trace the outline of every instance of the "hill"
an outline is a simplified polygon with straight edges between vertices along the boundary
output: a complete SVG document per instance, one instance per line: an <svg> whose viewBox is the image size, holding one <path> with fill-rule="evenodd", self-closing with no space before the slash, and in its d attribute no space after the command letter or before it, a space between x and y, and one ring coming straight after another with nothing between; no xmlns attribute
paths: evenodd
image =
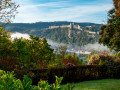
<svg viewBox="0 0 120 90"><path fill-rule="evenodd" d="M98 41L99 35L97 34L92 34L88 32L82 31L75 29L77 30L71 30L71 32L68 28L55 28L53 29L46 29L42 30L38 33L36 33L36 35L42 38L42 37L46 37L48 39L55 41L59 43L63 43L72 45L73 46L77 45L78 46L83 46L90 43L92 44ZM70 33L68 32L70 31Z"/></svg>
<svg viewBox="0 0 120 90"><path fill-rule="evenodd" d="M18 30L18 28L29 29L40 29L49 28L49 26L58 25L59 26L64 25L68 25L73 22L61 21L58 21L54 22L43 22L29 23L12 23L7 26L7 28L11 28L14 32L16 27ZM74 24L77 24L81 26L82 27L89 26L93 26L93 25L97 26L101 26L101 24L89 23L78 23L74 22ZM13 28L14 28L14 29L13 30ZM17 30L16 29L16 31L17 31Z"/></svg>
<svg viewBox="0 0 120 90"><path fill-rule="evenodd" d="M70 44L74 46L74 45L81 46L91 43L93 43L97 42L97 41L99 37L99 35L97 34L92 34L88 32L84 32L86 29L86 31L99 32L101 24L89 23L78 23L74 22L75 25L79 25L82 29L84 31L78 31L76 28L71 34L71 38L68 36L69 32L69 28L56 28L50 29L49 26L56 26L69 25L71 25L69 24L73 22L61 21L57 21L59 22L45 22L29 23L12 23L8 25L6 29L12 32L28 33L29 34L36 35L42 38L44 37L52 40L56 42L68 44Z"/></svg>

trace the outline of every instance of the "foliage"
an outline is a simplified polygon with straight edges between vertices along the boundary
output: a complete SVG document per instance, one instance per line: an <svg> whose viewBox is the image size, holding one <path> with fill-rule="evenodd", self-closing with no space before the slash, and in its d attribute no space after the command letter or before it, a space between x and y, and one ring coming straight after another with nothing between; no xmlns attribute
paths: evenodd
<svg viewBox="0 0 120 90"><path fill-rule="evenodd" d="M94 26L89 27L85 26L87 27L83 27L83 30L86 30L94 32L99 32L100 30L100 26L92 25Z"/></svg>
<svg viewBox="0 0 120 90"><path fill-rule="evenodd" d="M14 54L12 56L19 58L19 62L24 63L30 63L30 58L31 54L29 50L30 50L30 49L29 45L28 40L22 38L18 39L17 38L13 40L12 46Z"/></svg>
<svg viewBox="0 0 120 90"><path fill-rule="evenodd" d="M49 62L48 67L49 68L54 68L57 67L55 68L59 67L63 67L63 63L62 59L63 59L61 55L57 55L56 57L55 55L55 59Z"/></svg>
<svg viewBox="0 0 120 90"><path fill-rule="evenodd" d="M68 54L64 56L63 60L63 64L65 67L76 66L80 65L81 63L81 62L75 53L72 55L73 54Z"/></svg>
<svg viewBox="0 0 120 90"><path fill-rule="evenodd" d="M120 1L118 0L113 0L114 4L114 8L112 9L108 12L108 16L107 25L103 25L101 28L101 32L98 34L101 36L99 40L99 43L103 43L103 45L107 45L108 48L113 49L117 51L119 51L120 49L119 44L120 46L120 36L119 38L120 34L120 31L119 33L120 27L119 28L120 24L120 7L119 9L120 5Z"/></svg>
<svg viewBox="0 0 120 90"><path fill-rule="evenodd" d="M25 75L24 76L23 81L20 80L15 78L15 74L12 72L7 72L0 70L0 89L3 90L59 90L61 88L60 84L62 81L63 77L58 78L56 75L56 79L55 83L54 83L50 85L49 84L47 81L40 81L38 84L38 86L33 86L32 84L32 80Z"/></svg>
<svg viewBox="0 0 120 90"><path fill-rule="evenodd" d="M17 76L17 77L21 78L25 75L30 72L32 72L31 75L33 72L34 76L32 77L31 77L33 81L33 84L36 85L38 84L36 83L38 83L40 79L45 80L47 80L50 84L54 83L55 79L55 76L64 77L63 82L62 80L62 84L71 83L73 83L83 81L93 80L98 79L113 78L120 78L119 74L120 72L120 63L118 62L112 63L114 62L110 63L106 62L105 63L98 65L82 65L74 67L57 67L44 69L43 67L43 69L39 69L25 70L19 70L16 72L15 72Z"/></svg>
<svg viewBox="0 0 120 90"><path fill-rule="evenodd" d="M120 58L120 50L119 52L115 54L115 58L116 57Z"/></svg>
<svg viewBox="0 0 120 90"><path fill-rule="evenodd" d="M75 87L76 86L70 83L68 83L64 86L64 90L73 90Z"/></svg>
<svg viewBox="0 0 120 90"><path fill-rule="evenodd" d="M66 53L66 55L62 56L64 55L58 54L55 56L55 60L54 60L49 63L49 67L65 67L78 66L82 64L82 62L79 58L74 52L74 54L70 54Z"/></svg>
<svg viewBox="0 0 120 90"><path fill-rule="evenodd" d="M66 53L67 47L66 45L64 45L56 47L56 51L55 49L56 54L61 54L62 56L66 55L67 51Z"/></svg>
<svg viewBox="0 0 120 90"><path fill-rule="evenodd" d="M98 41L99 35L98 34L94 34L94 35L87 32L76 30L70 31L72 32L71 37L71 38L68 37L68 33L69 29L67 28L57 28L53 29L46 29L41 31L38 35L41 37L45 37L57 42L61 43L70 44L73 46L78 45L79 46L83 46L89 43L94 43Z"/></svg>
<svg viewBox="0 0 120 90"><path fill-rule="evenodd" d="M10 35L10 33L3 30L5 29L1 28L0 29L0 42L1 40L0 45L0 59L5 61L9 61L8 62L12 59L13 59L11 62L14 60L14 62L15 60L17 65L23 65L28 67L31 68L35 67L38 68L40 67L39 62L43 61L49 63L49 61L54 60L54 56L53 49L51 49L49 44L48 44L46 39L44 38L40 39L40 38L36 36L30 35L30 39L29 40L27 39L22 38L11 40Z"/></svg>
<svg viewBox="0 0 120 90"><path fill-rule="evenodd" d="M11 54L7 52L11 51L10 46L11 48L10 44L11 46L11 41L9 39L10 37L10 33L5 31L4 30L1 26L0 29L0 58L1 56L8 57L6 56L11 55Z"/></svg>
<svg viewBox="0 0 120 90"><path fill-rule="evenodd" d="M45 62L46 60L49 64L49 60L50 61L54 59L53 49L50 48L50 45L48 45L47 40L45 38L41 39L39 37L35 36L32 36L31 34L30 39L32 40L21 39L23 38L19 39L16 39L12 42L14 42L13 45L14 46L17 57L19 57L21 63L25 64L29 64L27 65L34 63L39 63L40 60L40 62L43 61Z"/></svg>
<svg viewBox="0 0 120 90"><path fill-rule="evenodd" d="M20 80L15 78L15 74L12 73L14 72L7 72L0 70L0 78L1 76L0 81L0 89L3 90L32 90L32 88L33 88L31 79L29 79L25 74L23 81Z"/></svg>
<svg viewBox="0 0 120 90"><path fill-rule="evenodd" d="M90 60L88 62L89 65L97 65L95 64L99 65L100 59L100 58L98 54L94 54L96 55L91 56Z"/></svg>
<svg viewBox="0 0 120 90"><path fill-rule="evenodd" d="M14 18L17 12L17 8L20 6L15 3L11 1L13 0L1 0L0 3L0 21L5 24L2 24L3 27L4 25L11 22L11 18Z"/></svg>
<svg viewBox="0 0 120 90"><path fill-rule="evenodd" d="M31 38L30 42L30 46L31 50L30 48L31 56L31 58L33 62L38 62L38 60L42 61L43 60L47 61L47 62L53 59L54 59L53 49L51 49L49 44L48 44L46 39L45 38L41 39L40 38L36 36L30 35L30 40Z"/></svg>
<svg viewBox="0 0 120 90"><path fill-rule="evenodd" d="M56 79L55 83L54 83L50 85L49 84L47 81L40 81L38 84L39 90L60 90L61 87L60 84L62 81L63 77L58 78L56 75Z"/></svg>
<svg viewBox="0 0 120 90"><path fill-rule="evenodd" d="M92 55L97 54L100 52L96 50L92 50L90 54L86 56L88 57L84 60L83 59L83 64L85 64L86 65L90 59Z"/></svg>
<svg viewBox="0 0 120 90"><path fill-rule="evenodd" d="M114 65L115 62L116 64L116 57L112 55L110 55L104 51L103 53L96 54L92 55L88 62L89 65L108 65L106 64Z"/></svg>
<svg viewBox="0 0 120 90"><path fill-rule="evenodd" d="M46 28L49 28L49 26L52 26L56 24L56 25L60 26L64 24L65 25L71 25L69 24L73 22L60 21L56 21L54 22L43 22L29 23L12 23L7 26L7 29L11 31L11 32L15 32L28 33L34 35L38 35L41 31L42 30ZM100 25L102 24L88 23L75 23L76 26L77 24L81 26L82 27L88 26L92 26L96 25L98 27L102 26Z"/></svg>

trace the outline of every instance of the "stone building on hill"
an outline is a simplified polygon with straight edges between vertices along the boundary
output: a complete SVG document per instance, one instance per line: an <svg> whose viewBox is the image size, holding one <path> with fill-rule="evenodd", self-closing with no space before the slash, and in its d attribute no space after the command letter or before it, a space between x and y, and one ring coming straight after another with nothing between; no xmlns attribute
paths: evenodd
<svg viewBox="0 0 120 90"><path fill-rule="evenodd" d="M49 26L49 29L60 28L70 28L70 30L76 29L81 30L82 30L80 26L81 25L74 25L74 23L70 23L70 25L66 25L56 26Z"/></svg>
<svg viewBox="0 0 120 90"><path fill-rule="evenodd" d="M74 23L70 23L70 25L66 25L58 26L49 26L49 29L62 28L69 28L68 33L68 37L71 38L71 36L75 29L82 31L82 27L81 29L80 25L74 25Z"/></svg>

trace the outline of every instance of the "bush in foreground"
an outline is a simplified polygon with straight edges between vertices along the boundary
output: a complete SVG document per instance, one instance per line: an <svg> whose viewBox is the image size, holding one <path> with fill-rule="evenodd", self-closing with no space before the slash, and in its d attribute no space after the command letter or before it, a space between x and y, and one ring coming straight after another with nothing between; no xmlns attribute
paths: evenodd
<svg viewBox="0 0 120 90"><path fill-rule="evenodd" d="M119 61L120 61L118 57L116 58L115 56L111 55L110 55L104 51L103 53L96 54L92 55L88 62L88 65L102 65L111 64L112 65L118 62Z"/></svg>
<svg viewBox="0 0 120 90"><path fill-rule="evenodd" d="M57 90L61 88L60 84L63 78L64 77L58 78L56 75L56 79L55 83L54 83L50 85L49 84L47 81L42 81L42 80L38 82L38 86L33 86L32 84L32 80L25 75L24 76L23 81L19 80L21 79L16 79L15 76L16 75L12 72L7 72L0 70L0 90Z"/></svg>

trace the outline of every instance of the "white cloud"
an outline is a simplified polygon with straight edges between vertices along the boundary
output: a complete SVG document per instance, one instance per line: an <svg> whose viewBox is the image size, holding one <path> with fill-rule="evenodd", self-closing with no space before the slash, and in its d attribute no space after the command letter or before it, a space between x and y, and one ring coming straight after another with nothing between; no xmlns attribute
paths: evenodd
<svg viewBox="0 0 120 90"><path fill-rule="evenodd" d="M11 39L14 40L16 38L21 38L21 37L26 39L30 39L28 34L24 34L17 32L16 33L12 33L11 35Z"/></svg>
<svg viewBox="0 0 120 90"><path fill-rule="evenodd" d="M47 18L52 17L51 21L53 19L57 20L56 19L62 20L60 19L67 20L65 19L70 19L83 16L87 16L86 17L92 14L94 14L99 12L103 13L101 12L106 12L106 10L108 10L113 6L110 4L106 4L108 5L100 5L98 6L94 5L90 6L92 5L88 6L77 6L68 8L64 8L57 10L58 9L53 10L51 14L46 16L49 17Z"/></svg>
<svg viewBox="0 0 120 90"><path fill-rule="evenodd" d="M84 19L81 17L85 16L83 17L89 17L89 15L92 15L98 13L107 13L105 12L112 8L113 5L111 4L106 4L102 3L94 5L89 4L78 6L80 5L74 6L74 5L70 7L69 3L65 2L66 1L62 1L60 2L55 2L40 4L31 4L30 2L30 5L28 4L21 6L18 10L19 12L14 21L15 22L23 22L28 23L42 21L68 21L73 20L71 21L76 21L75 18L79 18L76 20L79 21L84 20L81 22L84 22L85 18ZM96 18L95 16L94 20ZM30 0L26 0L28 1Z"/></svg>

